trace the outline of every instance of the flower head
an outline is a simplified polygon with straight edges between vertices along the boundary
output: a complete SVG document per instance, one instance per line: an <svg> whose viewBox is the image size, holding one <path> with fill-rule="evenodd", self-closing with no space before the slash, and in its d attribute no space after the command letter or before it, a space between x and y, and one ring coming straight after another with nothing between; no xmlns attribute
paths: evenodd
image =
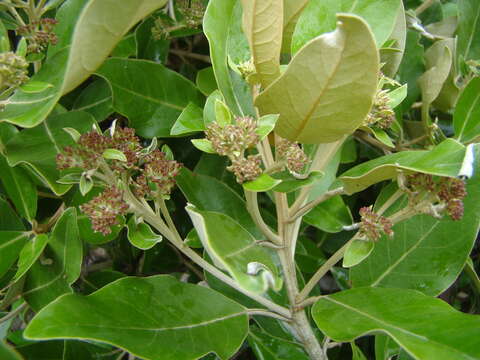
<svg viewBox="0 0 480 360"><path fill-rule="evenodd" d="M371 207L362 207L359 212L361 217L360 229L359 230L359 235L371 241L378 241L383 233L389 236L393 236L392 223L389 219L379 215L374 212Z"/></svg>
<svg viewBox="0 0 480 360"><path fill-rule="evenodd" d="M28 81L28 64L23 57L19 56L12 52L7 52L3 53L0 53L0 89L9 88L16 88Z"/></svg>
<svg viewBox="0 0 480 360"><path fill-rule="evenodd" d="M395 114L393 110L389 104L390 100L389 96L387 91L383 90L379 90L377 93L374 104L372 108L365 121L367 126L372 125L377 126L382 129L388 129L392 124L395 120Z"/></svg>

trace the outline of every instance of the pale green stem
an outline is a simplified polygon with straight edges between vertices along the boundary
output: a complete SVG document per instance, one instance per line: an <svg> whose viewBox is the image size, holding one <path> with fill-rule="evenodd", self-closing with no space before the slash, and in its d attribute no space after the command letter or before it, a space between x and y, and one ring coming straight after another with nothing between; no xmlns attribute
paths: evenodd
<svg viewBox="0 0 480 360"><path fill-rule="evenodd" d="M378 215L383 215L383 213L387 210L404 194L402 190L398 189L380 208L377 212Z"/></svg>
<svg viewBox="0 0 480 360"><path fill-rule="evenodd" d="M306 214L311 210L318 205L331 198L335 196L345 194L345 191L343 187L339 187L339 188L329 191L325 193L316 199L306 204L295 213L291 214L290 217L290 221L293 221L300 217L304 216Z"/></svg>
<svg viewBox="0 0 480 360"><path fill-rule="evenodd" d="M273 243L277 245L282 245L281 238L271 230L269 226L265 223L260 212L258 205L257 193L251 191L245 190L245 193L247 209L255 223L265 236L269 240Z"/></svg>

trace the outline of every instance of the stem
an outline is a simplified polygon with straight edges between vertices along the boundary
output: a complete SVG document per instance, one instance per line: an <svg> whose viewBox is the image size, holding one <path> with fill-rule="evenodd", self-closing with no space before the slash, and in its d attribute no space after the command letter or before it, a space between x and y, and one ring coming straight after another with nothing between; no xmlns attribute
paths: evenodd
<svg viewBox="0 0 480 360"><path fill-rule="evenodd" d="M327 260L317 271L307 283L300 293L298 295L297 299L297 303L300 303L306 299L306 298L316 285L321 279L336 263L342 259L348 246L355 238L354 236Z"/></svg>
<svg viewBox="0 0 480 360"><path fill-rule="evenodd" d="M402 192L399 188L380 208L377 212L378 215L383 215L385 211L389 209L403 194L403 190Z"/></svg>
<svg viewBox="0 0 480 360"><path fill-rule="evenodd" d="M298 210L297 212L290 215L290 220L288 221L293 221L298 218L303 216L306 214L315 207L321 203L335 196L345 194L345 191L343 187L339 187L339 188L329 191L325 193L316 199L308 203Z"/></svg>
<svg viewBox="0 0 480 360"><path fill-rule="evenodd" d="M0 324L2 324L7 321L13 318L14 318L20 313L27 307L27 303L23 303L14 310L10 312L5 316L1 318L0 319Z"/></svg>
<svg viewBox="0 0 480 360"><path fill-rule="evenodd" d="M434 4L436 0L425 0L415 11L415 13L417 16L424 12L425 11Z"/></svg>
<svg viewBox="0 0 480 360"><path fill-rule="evenodd" d="M293 319L285 317L276 313L275 313L261 309L248 309L247 311L249 315L258 316L265 316L275 318L284 321L289 322Z"/></svg>
<svg viewBox="0 0 480 360"><path fill-rule="evenodd" d="M281 245L282 241L280 237L272 231L268 225L264 221L261 214L258 206L258 202L257 198L258 194L255 192L245 190L246 201L247 209L255 223L262 232L267 238L269 240L274 244Z"/></svg>
<svg viewBox="0 0 480 360"><path fill-rule="evenodd" d="M175 55L180 56L187 57L205 62L211 64L211 61L210 56L206 55L199 54L195 53L192 53L188 51L173 49L171 49L170 52Z"/></svg>

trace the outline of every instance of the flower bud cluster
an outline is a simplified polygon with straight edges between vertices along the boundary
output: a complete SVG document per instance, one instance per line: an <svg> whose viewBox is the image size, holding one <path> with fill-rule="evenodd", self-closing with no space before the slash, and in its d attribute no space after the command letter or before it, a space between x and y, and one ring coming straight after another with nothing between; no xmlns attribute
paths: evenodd
<svg viewBox="0 0 480 360"><path fill-rule="evenodd" d="M417 173L412 175L407 176L407 180L405 186L411 206L415 206L423 198L420 194L426 194L430 195L430 199L431 205L437 204L442 205L445 210L453 220L460 220L463 216L464 210L463 199L467 194L467 193L464 181L460 179L447 177L434 178L433 176L428 174Z"/></svg>
<svg viewBox="0 0 480 360"><path fill-rule="evenodd" d="M390 99L388 95L388 91L384 90L379 90L376 95L375 101L373 106L364 123L368 126L374 125L382 129L388 129L392 125L395 120L395 114L393 110L389 104Z"/></svg>
<svg viewBox="0 0 480 360"><path fill-rule="evenodd" d="M367 239L374 242L378 241L383 233L391 237L394 233L392 229L393 225L391 221L387 218L377 214L372 210L372 206L368 207L362 207L359 212L361 219L359 231L359 235L363 238Z"/></svg>
<svg viewBox="0 0 480 360"><path fill-rule="evenodd" d="M289 171L295 173L299 173L303 172L304 168L308 163L308 157L298 143L292 142L285 139L281 139L276 149L280 160L285 160L287 163L287 167Z"/></svg>
<svg viewBox="0 0 480 360"><path fill-rule="evenodd" d="M105 235L111 234L111 226L119 224L118 217L125 214L129 208L128 204L123 199L122 191L115 187L111 186L103 191L102 193L88 202L80 206L81 211L89 217L92 223L92 227L95 232L100 232Z"/></svg>
<svg viewBox="0 0 480 360"><path fill-rule="evenodd" d="M150 198L154 199L160 197L169 195L175 184L174 178L177 176L182 166L183 165L173 160L168 160L165 154L158 149L147 155L143 160L143 170L133 183L135 192L137 196Z"/></svg>
<svg viewBox="0 0 480 360"><path fill-rule="evenodd" d="M205 7L202 0L177 0L176 4L178 9L183 16L183 20L186 26L190 28L195 28L199 26L202 22L205 11Z"/></svg>
<svg viewBox="0 0 480 360"><path fill-rule="evenodd" d="M261 163L261 158L257 155L252 155L245 157L245 150L252 148L261 140L256 132L257 126L256 121L251 117L246 117L237 117L234 124L230 124L223 126L217 123L211 123L205 132L207 139L211 142L212 146L216 153L223 156L227 156L230 160L232 164L226 169L234 173L239 183L253 180L262 174Z"/></svg>
<svg viewBox="0 0 480 360"><path fill-rule="evenodd" d="M27 25L17 28L17 33L22 36L26 38L28 42L28 52L33 53L39 53L45 50L49 44L54 45L58 44L58 39L57 35L53 31L56 24L58 23L57 20L50 18L44 18L38 21L35 21Z"/></svg>
<svg viewBox="0 0 480 360"><path fill-rule="evenodd" d="M28 64L23 57L19 56L12 52L7 52L3 53L0 53L0 89L11 88L16 88L28 81Z"/></svg>

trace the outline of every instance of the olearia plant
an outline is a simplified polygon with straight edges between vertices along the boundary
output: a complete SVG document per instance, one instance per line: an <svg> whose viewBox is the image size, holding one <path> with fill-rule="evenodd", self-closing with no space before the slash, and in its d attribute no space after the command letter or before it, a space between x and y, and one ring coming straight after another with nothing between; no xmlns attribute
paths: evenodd
<svg viewBox="0 0 480 360"><path fill-rule="evenodd" d="M334 360L353 359L480 360L480 294L478 238L480 223L480 71L480 3L476 0L341 0L337 1L265 0L0 0L0 313L0 360L77 359L135 360L252 359Z"/></svg>

